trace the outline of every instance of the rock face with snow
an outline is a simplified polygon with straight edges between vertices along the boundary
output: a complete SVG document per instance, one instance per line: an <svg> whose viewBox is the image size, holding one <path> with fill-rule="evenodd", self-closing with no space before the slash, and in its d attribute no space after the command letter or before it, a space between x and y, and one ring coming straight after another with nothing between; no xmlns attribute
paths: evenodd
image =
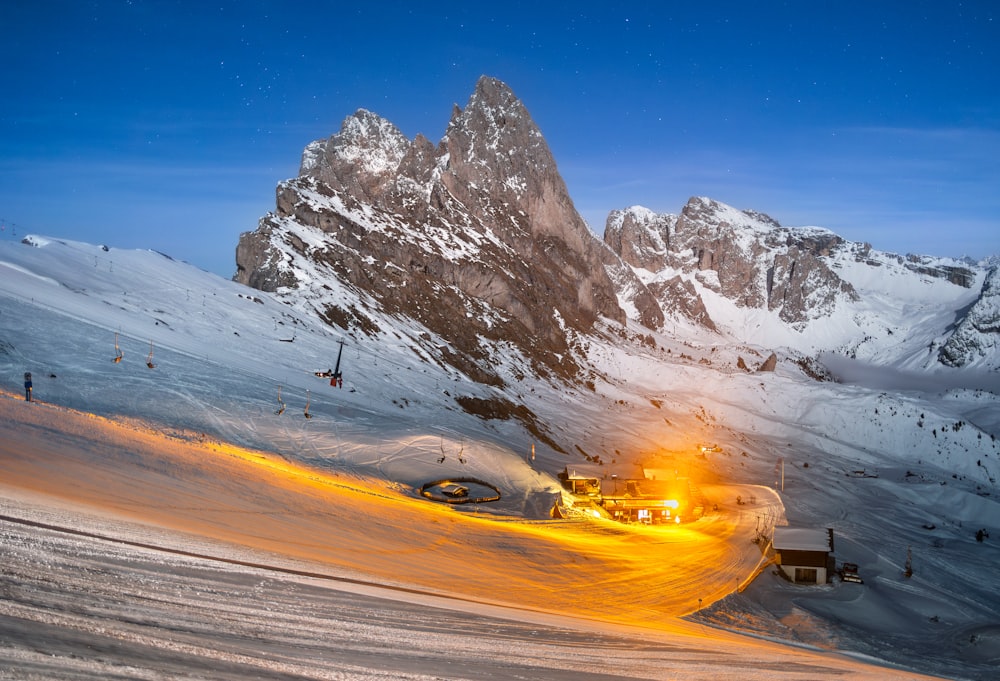
<svg viewBox="0 0 1000 681"><path fill-rule="evenodd" d="M736 341L785 348L806 356L829 351L863 360L911 367L996 365L995 303L987 286L978 305L973 300L986 275L983 266L944 258L883 253L820 228L787 228L763 213L734 208L707 198L691 198L678 214L659 214L638 206L610 213L602 242L591 233L575 209L544 138L523 105L503 82L483 77L464 108L455 107L445 133L436 145L420 134L411 140L390 122L364 109L346 118L339 132L305 147L298 176L278 184L275 210L262 218L255 231L242 234L236 251L237 281L280 294L352 334L379 335L389 317L412 321L411 337L428 359L454 367L475 381L498 386L526 372L572 380L585 376L587 338L602 318L621 325L632 320L656 331L666 320Z"/></svg>
<svg viewBox="0 0 1000 681"><path fill-rule="evenodd" d="M753 336L767 344L777 343L803 353L834 352L873 362L928 368L939 366L999 366L997 287L991 277L973 305L975 288L985 279L986 267L970 262L930 256L899 255L877 251L870 244L850 242L822 228L786 228L768 216L752 210L738 210L710 199L691 198L679 214L658 214L640 206L611 212L606 225L604 242L634 270L654 294L668 318L684 319L737 339Z"/></svg>
<svg viewBox="0 0 1000 681"><path fill-rule="evenodd" d="M345 120L339 134L309 144L303 154L299 177L279 184L275 211L261 219L257 231L242 234L236 253L238 281L269 291L288 290L310 298L319 313L338 326L364 330L374 323L355 301L369 299L382 311L411 318L442 339L446 361L488 383L502 380L487 369L490 351L483 340L510 344L522 352L537 371L570 376L576 371L573 351L575 334L588 333L600 317L624 324L626 315L619 301L619 290L630 291L623 299L637 319L655 329L662 321L662 313L651 293L590 231L574 207L548 147L524 106L504 83L483 76L464 110L456 107L443 138L436 146L419 134L412 142L387 120L363 109ZM345 285L352 295L337 295L334 289ZM608 268L617 272L613 282Z"/></svg>
<svg viewBox="0 0 1000 681"><path fill-rule="evenodd" d="M940 363L954 367L961 367L973 365L984 365L992 369L1000 369L1000 273L1000 268L994 266L986 278L980 296L962 319L958 323L956 329L939 350Z"/></svg>
<svg viewBox="0 0 1000 681"><path fill-rule="evenodd" d="M789 324L801 324L828 313L838 299L853 300L857 296L851 285L837 277L823 257L842 242L841 238L824 230L788 230L764 214L737 210L708 198L691 198L679 215L660 215L639 207L611 212L606 225L605 242L630 265L653 272L668 270L693 274L703 285L743 307L765 309L777 312L780 319ZM668 296L659 298L662 304L674 305L677 283L667 288ZM693 303L695 310L686 305L682 310L690 318L709 318Z"/></svg>

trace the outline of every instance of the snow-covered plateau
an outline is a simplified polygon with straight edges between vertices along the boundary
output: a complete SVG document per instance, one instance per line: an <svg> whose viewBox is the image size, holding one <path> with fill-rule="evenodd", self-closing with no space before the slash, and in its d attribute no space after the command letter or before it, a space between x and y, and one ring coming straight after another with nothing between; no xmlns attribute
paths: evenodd
<svg viewBox="0 0 1000 681"><path fill-rule="evenodd" d="M346 334L281 299L157 254L36 237L0 246L0 679L277 679L916 679L995 679L1000 665L1000 444L997 372L919 368L915 362L882 363L888 340L862 353L870 365L835 354L822 360L840 381L817 381L797 354L780 352L774 371L756 371L781 340L764 332L739 344L690 324L666 323L661 331L609 324L582 340L594 380L581 386L530 375L509 377L508 393L532 418L483 418L462 406L493 393L427 353L411 320L380 316L378 334ZM626 525L588 512L563 489L557 474L575 466L621 467L633 461L670 469L693 481L704 501L704 515L676 525ZM782 525L834 530L836 562L856 564L864 583L793 584L778 575L763 537ZM421 485L450 478L484 479L501 491L499 502L448 505L422 497ZM32 375L34 402L24 401L23 373ZM342 388L323 377L340 360Z"/></svg>

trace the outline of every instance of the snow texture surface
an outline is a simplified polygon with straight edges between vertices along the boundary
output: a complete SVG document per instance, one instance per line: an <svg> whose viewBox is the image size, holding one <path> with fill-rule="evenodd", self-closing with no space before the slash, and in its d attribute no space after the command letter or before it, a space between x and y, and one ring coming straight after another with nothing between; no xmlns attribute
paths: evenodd
<svg viewBox="0 0 1000 681"><path fill-rule="evenodd" d="M463 411L455 396L489 396L478 384L427 359L406 320L382 319L379 339L346 337L277 299L149 251L124 251L36 237L27 244L0 243L0 530L4 555L0 586L0 678L130 678L781 679L994 678L1000 659L1000 509L997 486L1000 422L995 373L924 373L871 352L868 366L839 357L842 383L816 382L783 352L774 373L737 370L740 356L758 366L772 350L749 340L737 345L681 328L655 335L652 346L609 333L587 340L595 390L525 380L515 389L568 453L552 450L513 420L485 420ZM627 526L587 515L562 493L557 475L565 466L598 459L605 466L652 460L698 482L706 515L676 526ZM834 528L837 563L856 562L865 584L793 585L776 575L756 539L776 526ZM419 485L451 476L483 478L502 491L500 503L461 507L421 499ZM344 387L336 388L314 374L332 368L343 340ZM24 402L21 376L31 371L37 403ZM549 518L557 502L567 518Z"/></svg>

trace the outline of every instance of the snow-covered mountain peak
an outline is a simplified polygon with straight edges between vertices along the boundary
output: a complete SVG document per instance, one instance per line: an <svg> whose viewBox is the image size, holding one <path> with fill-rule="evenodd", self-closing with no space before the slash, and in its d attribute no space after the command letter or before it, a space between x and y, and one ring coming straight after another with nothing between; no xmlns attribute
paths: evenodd
<svg viewBox="0 0 1000 681"><path fill-rule="evenodd" d="M765 214L754 211L742 210L707 197L692 197L685 206L681 214L686 220L702 229L717 230L727 228L765 233L782 228L779 223Z"/></svg>
<svg viewBox="0 0 1000 681"><path fill-rule="evenodd" d="M343 121L340 131L329 138L312 142L303 151L299 176L313 176L334 187L345 187L352 191L368 192L378 188L379 183L374 180L394 175L411 146L410 140L391 122L367 110L360 109Z"/></svg>
<svg viewBox="0 0 1000 681"><path fill-rule="evenodd" d="M670 234L676 224L677 216L669 214L657 214L651 210L642 206L635 205L625 209L612 211L608 216L605 228L605 242L627 262L635 266L654 271L662 268L669 246Z"/></svg>
<svg viewBox="0 0 1000 681"><path fill-rule="evenodd" d="M850 242L822 227L785 227L768 215L752 210L740 210L706 197L692 197L678 215L660 214L638 207L611 212L605 232L605 243L626 261L656 293L664 310L718 329L730 337L810 354L827 350L886 364L930 368L938 365L938 350L975 302L986 273L983 267L954 259L880 252L865 243ZM963 347L976 347L976 365L995 366L1000 362L989 335ZM964 327L990 331L989 302L981 304L979 322ZM951 361L972 361L968 352L956 350ZM676 307L679 299L688 301L682 309Z"/></svg>
<svg viewBox="0 0 1000 681"><path fill-rule="evenodd" d="M446 132L446 138L454 134L464 134L475 130L475 143L469 152L480 151L478 158L486 162L491 154L507 153L520 147L510 137L521 136L541 140L541 134L524 105L515 95L509 86L494 78L482 76L478 81L466 107L462 109L456 108ZM470 156L465 159L470 160L476 156Z"/></svg>
<svg viewBox="0 0 1000 681"><path fill-rule="evenodd" d="M352 332L379 326L373 319L386 312L410 318L431 334L449 339L449 349L439 359L492 384L504 382L488 361L495 343L511 344L528 358L520 370L576 377L580 355L574 349L576 334L590 332L602 317L624 324L617 277L614 282L605 265L620 263L593 235L575 209L545 141L524 106L501 81L482 77L464 110L457 110L437 147L421 136L410 142L392 125L368 111L349 117L339 133L307 147L301 175L278 185L276 211L262 218L256 231L242 235L237 250L237 280L301 301L307 299L321 317ZM616 274L635 290L626 302L639 318L655 327L663 315L635 275L621 268Z"/></svg>
<svg viewBox="0 0 1000 681"><path fill-rule="evenodd" d="M635 205L622 209L612 211L607 221L609 225L612 224L619 226L623 220L630 218L634 221L639 222L650 222L662 216L656 214L653 210L641 205Z"/></svg>
<svg viewBox="0 0 1000 681"><path fill-rule="evenodd" d="M524 105L504 82L484 76L479 81L465 109L457 109L440 144L448 158L441 176L442 184L466 209L481 215L510 233L511 238L519 237L518 230L536 235L544 233L574 240L576 248L588 248L592 238L582 218L576 213L547 143Z"/></svg>

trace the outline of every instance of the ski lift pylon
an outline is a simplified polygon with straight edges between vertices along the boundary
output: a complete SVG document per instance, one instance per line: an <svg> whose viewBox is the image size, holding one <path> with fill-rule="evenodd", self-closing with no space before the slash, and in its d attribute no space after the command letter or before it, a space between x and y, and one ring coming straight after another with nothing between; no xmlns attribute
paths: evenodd
<svg viewBox="0 0 1000 681"><path fill-rule="evenodd" d="M307 388L307 399L306 404L304 410L304 416L308 419L312 418L312 416L309 412L310 403L311 399L310 396L310 392Z"/></svg>
<svg viewBox="0 0 1000 681"><path fill-rule="evenodd" d="M149 369L154 369L155 365L152 360L153 360L153 342L151 339L150 344L150 350L148 355L146 364Z"/></svg>
<svg viewBox="0 0 1000 681"><path fill-rule="evenodd" d="M123 353L119 346L118 339L119 333L115 331L115 346L116 356L112 361L117 364L121 362L123 358Z"/></svg>
<svg viewBox="0 0 1000 681"><path fill-rule="evenodd" d="M277 400L280 407L275 411L276 415L280 415L284 413L285 409L285 405L282 400L281 393L281 387L279 384L278 389L278 395Z"/></svg>
<svg viewBox="0 0 1000 681"><path fill-rule="evenodd" d="M332 374L330 385L333 386L342 387L342 374L340 368L340 366L344 343L342 339L338 341L340 347L339 348L335 367Z"/></svg>

